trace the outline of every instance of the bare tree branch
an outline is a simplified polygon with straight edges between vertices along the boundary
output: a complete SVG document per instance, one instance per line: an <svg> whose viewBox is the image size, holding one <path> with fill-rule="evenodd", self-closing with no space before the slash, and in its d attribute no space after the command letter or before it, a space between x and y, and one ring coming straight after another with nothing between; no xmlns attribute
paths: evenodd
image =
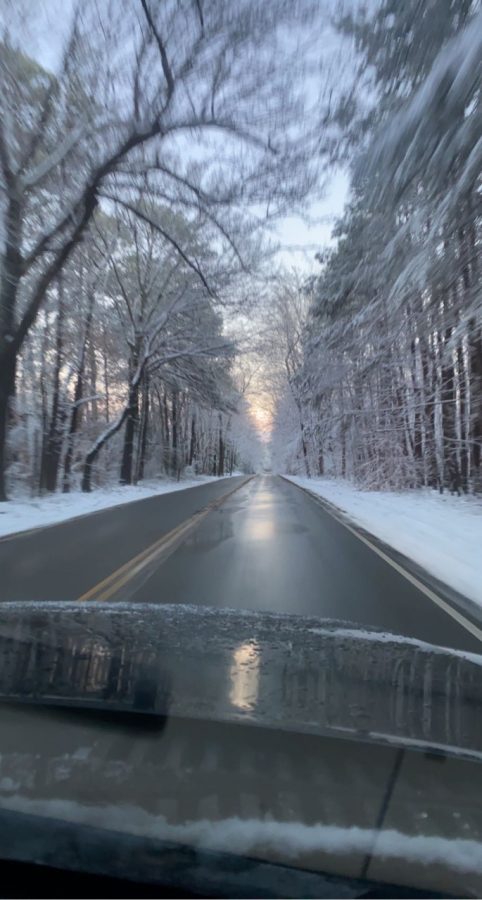
<svg viewBox="0 0 482 900"><path fill-rule="evenodd" d="M175 86L174 78L167 56L166 50L162 39L154 22L148 6L147 0L140 0L141 5L150 29L153 34L159 50L163 72L167 83L167 95L164 110L168 106L174 92Z"/></svg>
<svg viewBox="0 0 482 900"><path fill-rule="evenodd" d="M172 245L178 254L187 265L196 274L211 297L216 298L216 294L200 269L190 258L184 251L180 245L161 225L146 214L130 203L117 197L102 192L100 195L114 203L116 203L133 213L140 219L148 224L155 230L164 237L166 241Z"/></svg>

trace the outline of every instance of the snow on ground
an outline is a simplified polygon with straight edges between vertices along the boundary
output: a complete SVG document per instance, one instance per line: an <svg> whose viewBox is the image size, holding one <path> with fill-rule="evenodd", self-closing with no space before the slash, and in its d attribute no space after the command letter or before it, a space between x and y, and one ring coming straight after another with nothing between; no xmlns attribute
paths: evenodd
<svg viewBox="0 0 482 900"><path fill-rule="evenodd" d="M430 490L422 490L402 492L362 491L345 481L325 478L311 479L304 477L290 476L290 480L308 489L336 506L354 521L386 543L416 562L440 580L482 606L482 500L469 496L458 497L440 494Z"/></svg>
<svg viewBox="0 0 482 900"><path fill-rule="evenodd" d="M15 498L6 503L0 504L0 535L4 535L64 521L77 516L162 494L194 487L201 484L218 480L215 476L199 476L181 481L152 479L135 486L124 486L118 485L94 490L90 493L74 491L68 494L55 494L48 496L32 498Z"/></svg>

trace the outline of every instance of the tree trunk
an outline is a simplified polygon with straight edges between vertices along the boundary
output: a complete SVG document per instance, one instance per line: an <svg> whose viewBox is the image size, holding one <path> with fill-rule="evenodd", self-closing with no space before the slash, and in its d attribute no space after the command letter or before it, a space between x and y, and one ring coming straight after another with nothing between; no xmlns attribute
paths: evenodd
<svg viewBox="0 0 482 900"><path fill-rule="evenodd" d="M482 490L482 337L482 331L474 316L468 323L469 356L470 418L469 422L471 451L470 462L470 474L474 489ZM470 292L479 282L479 255L480 251L477 241L476 214L471 197L469 195L466 206L467 227L462 227L458 229L459 247L459 254L462 265L462 282L464 291L467 295L470 304Z"/></svg>
<svg viewBox="0 0 482 900"><path fill-rule="evenodd" d="M63 290L63 277L58 275L58 305L55 350L55 362L53 376L52 401L49 425L42 458L40 480L40 489L45 491L52 492L56 491L58 471L61 459L65 413L62 407L60 381L60 373L63 356L63 325L65 308Z"/></svg>
<svg viewBox="0 0 482 900"><path fill-rule="evenodd" d="M120 483L125 485L132 484L133 455L134 449L135 434L138 418L138 385L131 387L129 393L128 407L126 415L126 424L120 473Z"/></svg>
<svg viewBox="0 0 482 900"><path fill-rule="evenodd" d="M224 444L222 426L222 416L220 412L219 417L218 447L218 460L217 473L218 477L224 476Z"/></svg>
<svg viewBox="0 0 482 900"><path fill-rule="evenodd" d="M90 339L89 344L89 361L91 384L91 394L93 397L91 404L91 408L92 420L94 424L98 421L98 405L96 397L97 397L97 362L94 342Z"/></svg>
<svg viewBox="0 0 482 900"><path fill-rule="evenodd" d="M49 492L55 492L57 485L58 472L62 453L63 433L63 428L65 416L65 412L58 406L55 415L55 419L52 419L44 453L43 465L41 472L41 490ZM57 404L59 404L58 396L57 399Z"/></svg>
<svg viewBox="0 0 482 900"><path fill-rule="evenodd" d="M482 486L482 475L481 471L482 455L482 334L473 321L473 336L471 340L470 355L471 390L471 417L472 467L475 471L476 481L476 489L480 490Z"/></svg>
<svg viewBox="0 0 482 900"><path fill-rule="evenodd" d="M319 476L324 476L324 458L323 449L320 442L320 444L318 454L318 472Z"/></svg>
<svg viewBox="0 0 482 900"><path fill-rule="evenodd" d="M159 416L162 448L161 453L161 463L163 473L168 471L169 433L169 426L168 417L166 411L166 397L165 390L161 395L161 391L156 386L154 389L157 399L159 408Z"/></svg>
<svg viewBox="0 0 482 900"><path fill-rule="evenodd" d="M103 333L103 375L104 387L105 409L105 418L108 424L110 420L110 390L109 385L108 362L108 357L106 341L106 330L104 324Z"/></svg>
<svg viewBox="0 0 482 900"><path fill-rule="evenodd" d="M5 501L8 499L6 486L7 444L7 437L10 413L10 404L15 391L15 381L16 361L15 354L10 355L3 353L0 362L0 501Z"/></svg>
<svg viewBox="0 0 482 900"><path fill-rule="evenodd" d="M420 352L420 344L416 345L415 336L411 339L410 350L410 359L409 366L412 394L412 398L414 414L413 419L413 450L416 482L417 486L424 482L423 476L424 438L423 395L423 379L422 362Z"/></svg>
<svg viewBox="0 0 482 900"><path fill-rule="evenodd" d="M83 374L79 371L77 378L74 392L72 413L67 440L67 446L64 461L63 483L62 492L66 493L70 492L70 482L71 468L73 456L74 442L77 431L80 418L80 402L82 398L83 386Z"/></svg>
<svg viewBox="0 0 482 900"><path fill-rule="evenodd" d="M178 415L177 392L173 390L172 397L172 410L171 425L172 443L171 466L171 473L172 475L176 474L179 479L178 462Z"/></svg>
<svg viewBox="0 0 482 900"><path fill-rule="evenodd" d="M451 492L460 494L461 482L461 476L457 454L456 411L455 371L452 359L445 361L442 367L441 384L442 425L444 462L445 484ZM450 340L452 329L448 328L445 335L445 344ZM447 352L444 347L443 352Z"/></svg>
<svg viewBox="0 0 482 900"><path fill-rule="evenodd" d="M7 436L11 413L11 402L15 392L16 363L18 350L13 342L17 291L21 273L21 256L20 251L22 232L22 216L21 205L17 198L11 196L4 212L5 233L3 239L5 252L1 267L0 296L0 501L7 501L6 477L7 455Z"/></svg>
<svg viewBox="0 0 482 900"><path fill-rule="evenodd" d="M80 404L82 399L86 356L92 321L94 304L94 292L92 291L89 300L85 325L84 336L81 351L73 400L73 405L69 430L67 441L67 447L64 462L63 487L63 492L67 494L70 490L70 479L75 437L80 424L81 414Z"/></svg>
<svg viewBox="0 0 482 900"><path fill-rule="evenodd" d="M33 289L25 312L14 329L14 322L17 290L21 275L22 262L19 250L22 232L21 205L17 199L9 200L5 215L6 231L4 242L7 249L3 262L0 289L0 371L7 373L0 391L0 497L6 499L5 480L5 469L6 459L5 446L9 421L9 404L15 390L15 378L16 360L26 338L37 317L48 288L60 272L77 245L89 222L97 205L96 186L90 185L84 195L83 210L69 238L51 262L40 276Z"/></svg>
<svg viewBox="0 0 482 900"><path fill-rule="evenodd" d="M115 435L121 428L127 416L130 407L127 404L124 409L117 419L109 427L97 440L87 454L85 458L83 472L81 488L82 492L90 492L91 488L92 472L94 463L101 450L111 437Z"/></svg>
<svg viewBox="0 0 482 900"><path fill-rule="evenodd" d="M190 449L189 450L189 466L192 466L195 457L196 451L196 420L195 415L193 412L191 419Z"/></svg>
<svg viewBox="0 0 482 900"><path fill-rule="evenodd" d="M300 414L300 426L302 449L306 475L309 479L311 476L307 448L307 444L305 436L305 427Z"/></svg>
<svg viewBox="0 0 482 900"><path fill-rule="evenodd" d="M136 476L136 482L143 480L144 476L145 462L147 450L147 440L149 421L149 386L148 377L146 376L143 386L142 399L142 405L141 424L139 445Z"/></svg>
<svg viewBox="0 0 482 900"><path fill-rule="evenodd" d="M140 378L134 379L137 369L139 361L139 346L137 343L132 352L129 362L129 383L130 381L127 407L126 422L119 482L124 485L132 484L133 470L134 445L139 413L139 390Z"/></svg>
<svg viewBox="0 0 482 900"><path fill-rule="evenodd" d="M421 351L423 378L424 416L425 448L424 458L427 486L434 488L437 487L436 435L435 430L435 393L434 374L435 364L433 347L424 339Z"/></svg>
<svg viewBox="0 0 482 900"><path fill-rule="evenodd" d="M462 489L464 493L468 493L469 483L470 459L470 431L467 426L468 422L467 383L467 374L464 356L463 347L459 345L457 351L457 363L460 403L459 415L460 425L460 466Z"/></svg>

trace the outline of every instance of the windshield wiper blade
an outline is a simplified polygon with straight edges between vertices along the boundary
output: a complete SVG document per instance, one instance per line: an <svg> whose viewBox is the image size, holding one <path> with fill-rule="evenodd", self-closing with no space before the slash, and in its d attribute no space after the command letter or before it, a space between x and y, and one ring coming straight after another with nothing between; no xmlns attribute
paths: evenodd
<svg viewBox="0 0 482 900"><path fill-rule="evenodd" d="M66 720L77 721L84 719L101 727L120 727L129 729L153 731L160 732L165 728L169 715L155 710L131 708L117 704L104 703L96 701L92 702L67 698L37 697L0 696L0 717L2 706L14 707L18 709L28 710L58 718L65 724Z"/></svg>

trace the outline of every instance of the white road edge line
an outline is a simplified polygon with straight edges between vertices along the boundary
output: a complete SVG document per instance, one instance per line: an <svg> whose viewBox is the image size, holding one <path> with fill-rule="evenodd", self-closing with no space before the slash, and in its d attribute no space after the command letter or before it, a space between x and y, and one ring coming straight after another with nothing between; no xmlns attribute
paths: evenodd
<svg viewBox="0 0 482 900"><path fill-rule="evenodd" d="M482 643L482 630L471 622L413 575L392 559L379 548L362 535L336 514L322 503L323 497L314 493L308 488L301 487L294 482L287 478L285 480L302 490L307 494L325 510L329 514L397 571L401 575L423 593L446 613L456 621Z"/></svg>

